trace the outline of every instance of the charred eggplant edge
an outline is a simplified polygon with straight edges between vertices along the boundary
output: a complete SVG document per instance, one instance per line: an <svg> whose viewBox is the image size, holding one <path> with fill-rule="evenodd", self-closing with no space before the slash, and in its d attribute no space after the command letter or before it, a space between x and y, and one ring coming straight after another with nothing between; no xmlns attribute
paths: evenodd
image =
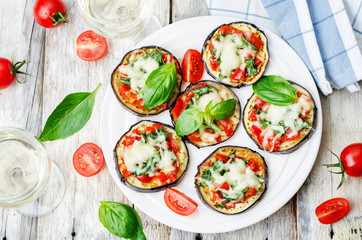
<svg viewBox="0 0 362 240"><path fill-rule="evenodd" d="M233 137L239 126L241 121L241 117L242 111L240 101L237 95L226 85L220 82L218 82L211 80L204 80L189 84L186 89L182 92L180 92L173 104L171 106L169 110L169 112L173 126L175 127L176 122L174 120L173 116L171 112L172 110L175 106L177 99L184 94L193 86L203 82L215 84L220 85L226 88L233 93L234 96L237 101L237 105L239 106L239 121L232 135L228 138L222 141L209 145L203 146L199 146L188 139L187 136L182 136L180 137L184 139L184 141L193 145L199 149L202 148L207 147L214 146L221 143L226 141Z"/></svg>
<svg viewBox="0 0 362 240"><path fill-rule="evenodd" d="M116 91L113 86L113 76L116 72L118 68L124 61L127 56L133 52L136 51L144 49L159 49L168 53L172 55L177 63L179 67L181 70L181 66L177 58L169 51L161 47L153 45L150 46L146 46L131 50L126 53L123 57L120 63L116 66L111 75L111 79L110 84L111 82L111 87L116 97L119 101L124 109L138 116L143 117L151 116L156 115L170 108L173 103L177 98L177 97L181 90L182 82L182 74L178 72L177 71L176 81L176 85L177 85L174 92L171 96L167 102L171 101L172 100L170 104L169 102L166 109L160 109L160 111L153 113L148 113L144 114L133 110L131 109L124 103L122 101L116 92ZM177 81L178 77L180 79L179 84ZM147 111L152 111L150 110L144 110Z"/></svg>
<svg viewBox="0 0 362 240"><path fill-rule="evenodd" d="M243 110L243 120L242 120L244 128L246 131L248 135L257 146L260 150L266 151L273 154L279 155L284 154L288 154L293 152L300 148L305 142L311 138L315 130L311 130L316 128L317 120L317 110L316 104L313 97L309 91L301 85L289 80L287 81L291 83L292 84L294 84L300 87L306 91L310 96L312 100L314 105L313 112L313 122L311 128L312 128L307 135L296 144L292 147L285 150L276 152L272 152L268 151L261 146L251 135L246 127L244 118L246 109L249 103L256 94L254 92L251 96L246 102L246 103Z"/></svg>
<svg viewBox="0 0 362 240"><path fill-rule="evenodd" d="M141 192L149 193L152 192L158 192L163 190L167 188L167 187L171 187L177 185L183 177L188 168L190 158L186 143L185 143L184 139L181 138L181 142L185 145L186 153L186 164L185 169L178 179L171 183L156 187L147 189L134 186L134 185L130 184L122 174L119 169L118 165L117 148L118 145L125 135L129 133L133 127L140 123L145 121L160 124L161 126L169 128L175 131L173 127L167 124L162 123L157 121L146 120L142 120L130 126L129 130L124 133L117 142L113 150L113 153L114 159L116 163L116 170L118 173L120 177L120 181L126 186L136 191Z"/></svg>
<svg viewBox="0 0 362 240"><path fill-rule="evenodd" d="M195 176L195 180L194 182L195 186L197 182L196 178L200 172L200 169L203 164L215 153L220 149L225 148L238 148L250 150L252 152L258 154L261 158L264 164L265 168L265 172L264 177L265 179L263 192L261 194L253 203L246 208L239 212L232 213L228 213L221 211L220 211L216 208L215 208L208 204L201 193L199 189L200 187L194 187L198 190L196 190L198 196L202 201L203 203L212 209L220 213L227 215L233 215L242 213L251 208L263 198L268 186L268 181L269 177L268 172L268 167L266 163L265 158L259 153L247 147L244 147L232 145L225 145L227 146L222 146L218 148L215 150L202 161L197 167L197 172Z"/></svg>
<svg viewBox="0 0 362 240"><path fill-rule="evenodd" d="M270 57L269 54L268 39L265 33L259 28L254 24L248 22L242 21L236 21L238 22L233 22L226 24L224 24L220 25L211 32L207 37L203 44L202 50L201 53L201 57L203 61L204 62L204 66L209 76L213 78L217 81L229 87L237 88L241 88L243 86L247 86L251 85L260 79L263 75L266 70ZM233 24L244 24L249 25L254 28L260 32L265 36L265 40L266 48L265 48L267 56L267 60L264 66L263 67L261 72L259 72L257 76L253 80L248 83L233 84L227 83L220 81L220 79L211 72L206 63L203 59L204 58L204 54L209 43L208 42L210 41L214 34L220 27L232 25Z"/></svg>

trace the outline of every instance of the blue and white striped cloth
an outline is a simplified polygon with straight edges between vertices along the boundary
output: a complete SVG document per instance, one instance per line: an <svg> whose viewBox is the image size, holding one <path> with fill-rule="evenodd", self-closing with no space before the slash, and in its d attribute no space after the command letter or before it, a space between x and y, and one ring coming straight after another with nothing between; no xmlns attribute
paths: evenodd
<svg viewBox="0 0 362 240"><path fill-rule="evenodd" d="M256 0L206 0L211 15L224 15L236 17L244 21L252 22L261 27L265 27L282 37L300 56L312 74L318 87L324 95L332 94L332 86L339 89L344 87L351 92L361 90L357 82L362 79L362 57L361 53L362 45L362 0Z"/></svg>

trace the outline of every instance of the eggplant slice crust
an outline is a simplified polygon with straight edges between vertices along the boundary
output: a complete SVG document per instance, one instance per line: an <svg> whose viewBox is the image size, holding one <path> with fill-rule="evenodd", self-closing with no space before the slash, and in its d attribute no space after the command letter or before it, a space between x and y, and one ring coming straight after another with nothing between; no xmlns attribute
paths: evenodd
<svg viewBox="0 0 362 240"><path fill-rule="evenodd" d="M256 152L244 147L232 146L225 146L217 149L198 166L198 172L195 177L195 184L197 188L197 192L202 201L216 211L226 214L238 214L248 209L260 200L267 188L268 172L267 166L263 157Z"/></svg>
<svg viewBox="0 0 362 240"><path fill-rule="evenodd" d="M124 56L120 64L115 69L112 74L111 83L112 88L118 99L126 109L139 116L155 115L163 111L171 106L180 91L182 82L182 75L180 71L180 64L174 55L168 51L160 47L154 46L146 46L141 48L130 51ZM167 102L150 110L146 110L143 105L143 101L141 93L147 78L150 73L161 65L175 61L177 71L176 84L175 90Z"/></svg>
<svg viewBox="0 0 362 240"><path fill-rule="evenodd" d="M244 109L243 116L243 124L248 134L260 149L269 151L276 154L283 154L290 153L296 150L311 137L316 126L317 109L310 93L304 88L296 83L290 82L297 91L298 96L298 100L289 106L275 106L265 102L259 98L254 94L250 97Z"/></svg>
<svg viewBox="0 0 362 240"><path fill-rule="evenodd" d="M201 55L206 69L209 75L215 79L231 87L235 87L239 88L243 85L251 85L261 78L266 68L269 58L267 38L263 31L251 23L245 22L232 22L234 23L224 24L218 27L209 34L204 43Z"/></svg>
<svg viewBox="0 0 362 240"><path fill-rule="evenodd" d="M202 147L215 145L225 141L232 137L236 130L239 124L241 116L241 109L239 100L236 94L230 89L224 85L214 81L204 80L191 84L180 94L170 110L171 119L174 125L176 124L178 118L185 109L190 106L194 107L198 107L204 110L209 101L213 100L213 105L219 102L234 98L237 101L233 115L226 120L219 121L215 121L215 123L221 130L220 132L214 131L214 134L209 127L203 124L199 130L186 136L187 141L199 148Z"/></svg>
<svg viewBox="0 0 362 240"><path fill-rule="evenodd" d="M187 168L189 160L188 150L182 138L178 137L172 127L159 122L149 121L140 121L131 127L129 131L122 136L114 149L114 155L121 182L133 189L140 192L156 192L177 184L183 176Z"/></svg>

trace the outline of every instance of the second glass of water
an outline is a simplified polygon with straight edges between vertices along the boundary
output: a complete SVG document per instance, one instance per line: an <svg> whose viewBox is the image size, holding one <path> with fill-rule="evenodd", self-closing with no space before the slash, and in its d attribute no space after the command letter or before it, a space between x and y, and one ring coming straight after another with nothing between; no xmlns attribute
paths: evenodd
<svg viewBox="0 0 362 240"><path fill-rule="evenodd" d="M143 29L152 18L155 7L155 0L78 0L78 6L86 22L92 27L94 31L103 36L109 38L126 38L135 35Z"/></svg>

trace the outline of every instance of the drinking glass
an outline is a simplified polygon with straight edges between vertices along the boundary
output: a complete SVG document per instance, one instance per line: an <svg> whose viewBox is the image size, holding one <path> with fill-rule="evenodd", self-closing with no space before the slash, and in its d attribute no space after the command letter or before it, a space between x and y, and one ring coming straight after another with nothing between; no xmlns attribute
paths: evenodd
<svg viewBox="0 0 362 240"><path fill-rule="evenodd" d="M0 130L0 207L9 208L13 208L25 216L36 217L45 215L53 211L59 204L63 197L65 189L65 182L63 174L57 166L49 160L45 149L41 142L34 137L31 133L21 129L9 127L2 127Z"/></svg>
<svg viewBox="0 0 362 240"><path fill-rule="evenodd" d="M153 16L156 0L77 0L80 11L86 23L97 33L107 38L128 38L140 32L151 20L155 21L159 28L161 27L159 21ZM152 23L153 27L154 27L155 23Z"/></svg>

